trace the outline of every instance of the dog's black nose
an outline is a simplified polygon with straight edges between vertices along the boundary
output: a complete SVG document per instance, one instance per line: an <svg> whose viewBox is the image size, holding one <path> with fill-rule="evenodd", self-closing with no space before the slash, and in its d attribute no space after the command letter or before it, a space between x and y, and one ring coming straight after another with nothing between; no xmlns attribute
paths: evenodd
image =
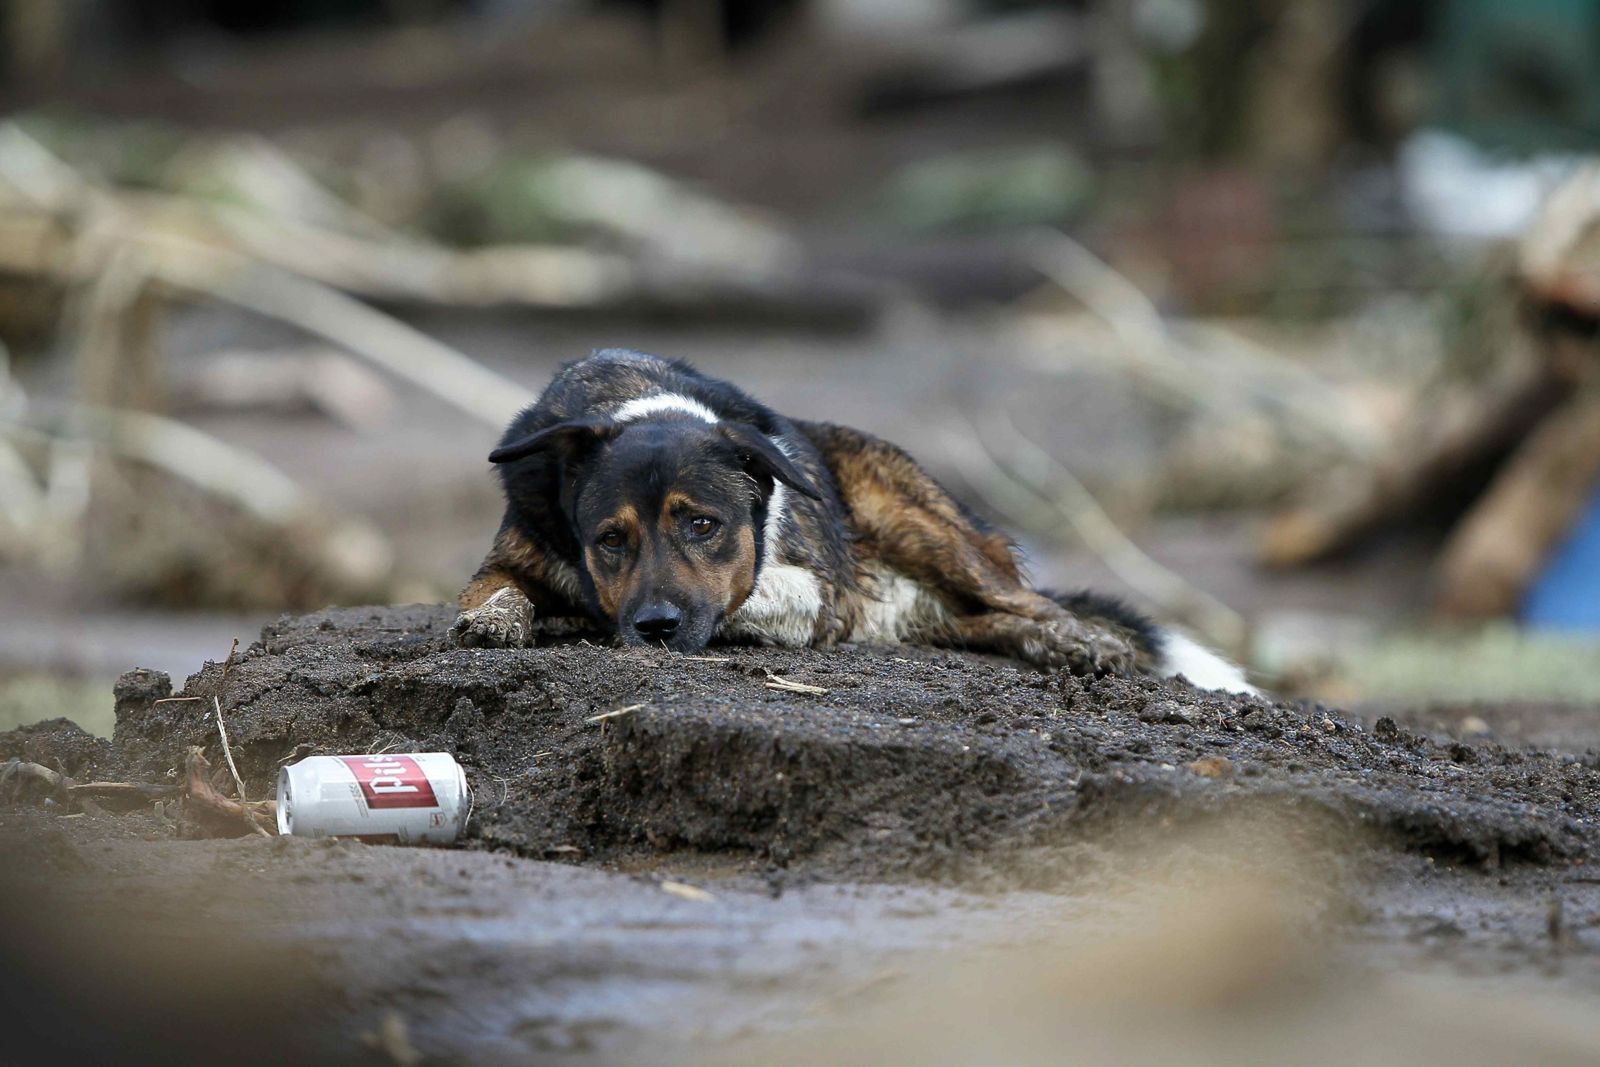
<svg viewBox="0 0 1600 1067"><path fill-rule="evenodd" d="M682 613L678 608L667 602L662 601L646 605L637 612L633 621L634 627L641 637L648 641L660 641L669 639L674 635L681 621Z"/></svg>

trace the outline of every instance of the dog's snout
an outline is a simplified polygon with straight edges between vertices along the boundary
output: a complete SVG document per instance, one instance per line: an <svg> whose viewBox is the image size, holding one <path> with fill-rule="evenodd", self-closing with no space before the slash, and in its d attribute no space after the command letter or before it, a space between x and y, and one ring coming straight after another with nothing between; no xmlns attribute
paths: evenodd
<svg viewBox="0 0 1600 1067"><path fill-rule="evenodd" d="M682 620L682 611L664 600L647 604L636 613L633 620L634 627L641 637L648 641L662 641L670 639L677 631Z"/></svg>

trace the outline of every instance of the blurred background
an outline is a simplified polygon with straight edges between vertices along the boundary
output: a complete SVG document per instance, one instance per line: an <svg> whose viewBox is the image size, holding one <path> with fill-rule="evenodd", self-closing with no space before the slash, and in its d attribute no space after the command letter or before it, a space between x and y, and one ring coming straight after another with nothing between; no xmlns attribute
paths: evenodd
<svg viewBox="0 0 1600 1067"><path fill-rule="evenodd" d="M1538 740L1550 710L1600 702L1600 175L1600 4L1589 0L634 0L8 0L0 43L0 727L62 714L108 733L110 679L135 664L186 675L280 613L328 605L450 599L483 556L498 521L498 494L485 457L505 421L565 361L613 345L689 359L795 416L847 422L902 443L967 500L1016 533L1041 585L1106 587L1230 650L1283 693L1360 707L1425 706L1442 726Z"/></svg>

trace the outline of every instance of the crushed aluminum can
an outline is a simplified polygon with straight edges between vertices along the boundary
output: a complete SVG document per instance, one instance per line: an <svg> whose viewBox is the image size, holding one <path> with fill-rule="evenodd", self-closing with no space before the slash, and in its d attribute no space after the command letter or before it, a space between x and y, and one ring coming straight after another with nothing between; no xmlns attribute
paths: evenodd
<svg viewBox="0 0 1600 1067"><path fill-rule="evenodd" d="M281 835L313 838L340 837L379 843L414 844L449 844L458 837L466 821L470 798L463 769L449 753L313 756L281 769L277 789L277 823Z"/></svg>

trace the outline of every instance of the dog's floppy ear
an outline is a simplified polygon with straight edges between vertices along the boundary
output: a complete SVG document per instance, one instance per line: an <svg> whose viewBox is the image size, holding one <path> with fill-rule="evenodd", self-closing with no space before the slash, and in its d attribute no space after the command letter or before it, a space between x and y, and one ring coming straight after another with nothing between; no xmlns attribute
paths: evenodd
<svg viewBox="0 0 1600 1067"><path fill-rule="evenodd" d="M772 440L752 426L739 423L721 423L719 429L736 446L741 461L748 472L763 474L814 500L823 500L821 492L807 476L803 474Z"/></svg>
<svg viewBox="0 0 1600 1067"><path fill-rule="evenodd" d="M558 458L573 460L589 449L616 436L620 429L616 423L595 419L585 419L565 422L505 443L491 452L488 458L491 463L501 464L525 458L542 452Z"/></svg>

